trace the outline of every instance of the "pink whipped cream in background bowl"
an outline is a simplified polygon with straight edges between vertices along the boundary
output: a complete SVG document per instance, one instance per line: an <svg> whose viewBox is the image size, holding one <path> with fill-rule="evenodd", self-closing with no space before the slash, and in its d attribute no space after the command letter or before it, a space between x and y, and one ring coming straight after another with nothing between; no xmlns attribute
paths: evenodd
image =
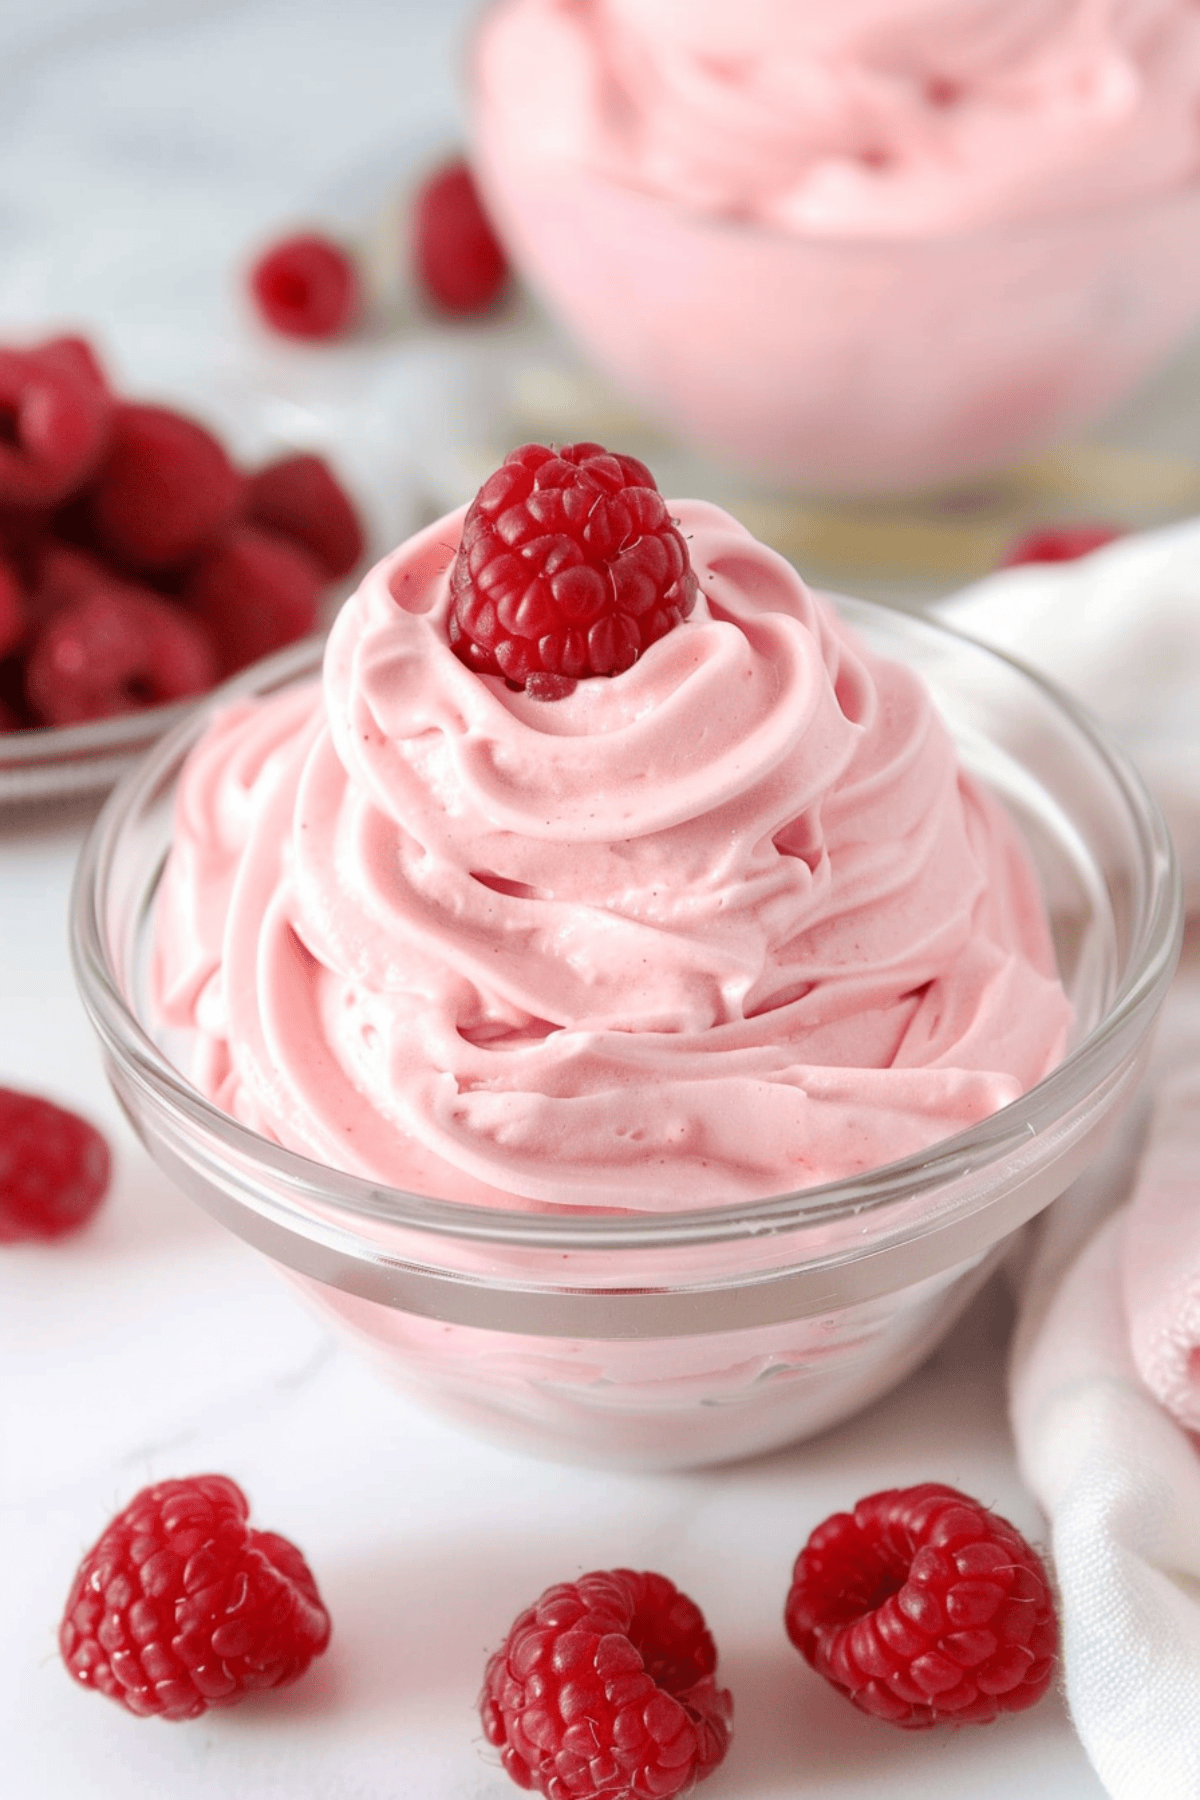
<svg viewBox="0 0 1200 1800"><path fill-rule="evenodd" d="M496 222L528 284L599 368L688 441L730 463L821 495L905 492L994 469L1098 420L1171 356L1200 319L1200 14L1185 0L1126 0L1096 7L1069 0L800 0L694 5L681 0L496 0L479 22L469 70L475 167Z"/></svg>
<svg viewBox="0 0 1200 1800"><path fill-rule="evenodd" d="M672 501L700 584L694 613L623 674L548 704L468 671L449 650L443 621L460 512L427 528L376 567L341 614L325 654L301 646L249 671L154 750L109 799L80 861L73 917L76 972L120 1101L153 1155L191 1197L274 1260L411 1394L483 1431L551 1456L635 1467L688 1467L750 1455L820 1430L883 1394L927 1355L1029 1220L1083 1170L1135 1090L1182 930L1178 875L1160 814L1120 752L1068 701L1018 666L943 627L870 603L817 601L791 567L712 506Z"/></svg>

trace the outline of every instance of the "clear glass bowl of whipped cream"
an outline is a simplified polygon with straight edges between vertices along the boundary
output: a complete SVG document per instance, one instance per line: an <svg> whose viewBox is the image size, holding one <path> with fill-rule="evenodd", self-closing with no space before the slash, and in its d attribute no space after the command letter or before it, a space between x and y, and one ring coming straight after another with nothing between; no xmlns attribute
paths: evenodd
<svg viewBox="0 0 1200 1800"><path fill-rule="evenodd" d="M496 1L482 14L469 61L474 161L490 207L517 265L550 312L607 377L687 441L726 461L821 496L913 491L995 469L1099 420L1182 345L1200 317L1200 21L1184 0L1100 13L1032 0L1001 8L903 4L832 7L819 0L694 7L683 0Z"/></svg>
<svg viewBox="0 0 1200 1800"><path fill-rule="evenodd" d="M1178 951L1183 909L1170 842L1156 807L1122 753L1087 716L1025 669L933 623L861 602L837 603L861 640L921 674L952 734L963 766L999 797L1019 826L1043 890L1059 973L1075 1017L1067 1053L1044 1079L999 1111L923 1150L870 1172L771 1197L665 1213L513 1210L428 1197L342 1172L269 1141L209 1101L189 1077L190 1044L157 1017L151 975L156 898L171 842L180 769L215 707L240 694L280 695L318 676L321 651L306 643L251 670L162 741L121 783L98 820L79 864L72 922L76 972L120 1102L153 1156L195 1202L273 1260L411 1396L513 1446L559 1458L635 1468L685 1468L745 1457L822 1430L885 1393L925 1358L1004 1256L1019 1231L1085 1169L1135 1090Z"/></svg>

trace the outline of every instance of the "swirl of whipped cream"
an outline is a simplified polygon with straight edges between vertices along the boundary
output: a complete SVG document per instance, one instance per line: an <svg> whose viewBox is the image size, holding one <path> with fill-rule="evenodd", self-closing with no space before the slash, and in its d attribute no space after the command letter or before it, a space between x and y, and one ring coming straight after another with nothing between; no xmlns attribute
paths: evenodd
<svg viewBox="0 0 1200 1800"><path fill-rule="evenodd" d="M869 1169L932 1143L994 1111L1041 1078L1061 1055L1069 1020L1035 883L1008 816L959 769L952 741L915 675L863 648L786 563L715 506L673 503L702 590L693 614L618 678L584 680L567 699L545 704L460 664L447 643L448 576L463 513L428 528L374 568L336 620L320 684L220 713L186 766L157 917L155 982L164 1017L199 1034L198 1082L218 1103L263 1133L325 1162L415 1191L492 1204L666 1210L768 1195Z"/></svg>
<svg viewBox="0 0 1200 1800"><path fill-rule="evenodd" d="M888 236L947 231L1106 206L1193 182L1200 167L1200 10L1189 0L837 0L575 0L502 0L484 29L481 74L490 103L519 110L530 135L544 134L556 153L699 210L823 234Z"/></svg>

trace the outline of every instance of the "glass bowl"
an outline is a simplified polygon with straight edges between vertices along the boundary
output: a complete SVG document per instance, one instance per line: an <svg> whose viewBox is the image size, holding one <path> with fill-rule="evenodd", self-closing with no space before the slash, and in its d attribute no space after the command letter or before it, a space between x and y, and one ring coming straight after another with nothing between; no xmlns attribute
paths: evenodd
<svg viewBox="0 0 1200 1800"><path fill-rule="evenodd" d="M871 646L918 669L931 688L968 766L1003 798L1021 827L1042 880L1062 979L1076 1011L1075 1040L1060 1066L1020 1100L935 1147L863 1176L755 1202L660 1216L539 1214L476 1207L403 1192L333 1170L264 1139L212 1106L188 1080L188 1044L156 1021L147 976L156 892L171 839L173 800L182 762L207 722L211 703L175 730L115 790L97 821L78 865L72 922L75 971L118 1097L154 1158L208 1212L274 1260L411 1394L506 1442L561 1458L640 1468L692 1467L753 1454L821 1430L882 1394L925 1358L1002 1256L1012 1235L1059 1194L1093 1158L1136 1087L1178 951L1183 906L1171 844L1155 804L1122 754L1074 704L1017 664L937 624L862 602L836 602ZM318 675L319 653L303 645L253 669L221 693L272 692Z"/></svg>
<svg viewBox="0 0 1200 1800"><path fill-rule="evenodd" d="M1200 318L1200 182L1056 216L905 236L829 235L709 214L589 166L575 153L574 88L555 91L556 65L545 64L535 105L522 8L493 4L481 18L470 58L473 158L490 209L515 263L539 298L597 366L637 402L702 450L820 495L901 492L969 477L1037 450L1103 416L1178 349Z"/></svg>

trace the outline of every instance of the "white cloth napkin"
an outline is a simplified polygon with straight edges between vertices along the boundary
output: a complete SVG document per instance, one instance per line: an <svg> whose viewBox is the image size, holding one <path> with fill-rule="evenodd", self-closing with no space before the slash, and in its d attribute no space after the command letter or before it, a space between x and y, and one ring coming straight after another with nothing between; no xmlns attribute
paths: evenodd
<svg viewBox="0 0 1200 1800"><path fill-rule="evenodd" d="M943 620L1022 660L1072 692L1114 731L1155 793L1174 835L1191 901L1200 902L1200 518L1168 528L1125 538L1075 563L1027 565L990 576L932 609Z"/></svg>
<svg viewBox="0 0 1200 1800"><path fill-rule="evenodd" d="M1083 1744L1112 1800L1186 1800L1200 1795L1200 1449L1190 1432L1200 1430L1200 936L1194 930L1163 1016L1143 1114L1128 1121L1104 1160L1045 1214L1023 1273L1010 1369L1011 1415L1022 1473L1048 1516L1062 1606L1064 1675L1068 1704ZM1075 693L1115 730L1159 797L1177 841L1192 915L1200 913L1200 525L1199 521L1119 542L1077 564L1029 566L993 576L935 609L949 623L1021 658Z"/></svg>

